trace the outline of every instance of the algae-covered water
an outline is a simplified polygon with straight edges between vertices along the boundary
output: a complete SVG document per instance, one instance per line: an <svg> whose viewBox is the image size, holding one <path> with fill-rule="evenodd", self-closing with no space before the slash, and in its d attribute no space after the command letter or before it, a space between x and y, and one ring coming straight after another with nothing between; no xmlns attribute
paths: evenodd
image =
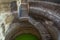
<svg viewBox="0 0 60 40"><path fill-rule="evenodd" d="M15 40L38 40L38 37L34 35L30 34L22 34L17 36L16 35Z"/></svg>

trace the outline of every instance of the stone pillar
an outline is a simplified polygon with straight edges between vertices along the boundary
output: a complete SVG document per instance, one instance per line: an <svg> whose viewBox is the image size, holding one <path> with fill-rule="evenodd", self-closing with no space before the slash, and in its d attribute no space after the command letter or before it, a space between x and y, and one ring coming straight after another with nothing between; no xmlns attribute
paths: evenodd
<svg viewBox="0 0 60 40"><path fill-rule="evenodd" d="M24 19L28 18L28 4L27 0L19 0L17 1L18 9L18 16L20 19Z"/></svg>

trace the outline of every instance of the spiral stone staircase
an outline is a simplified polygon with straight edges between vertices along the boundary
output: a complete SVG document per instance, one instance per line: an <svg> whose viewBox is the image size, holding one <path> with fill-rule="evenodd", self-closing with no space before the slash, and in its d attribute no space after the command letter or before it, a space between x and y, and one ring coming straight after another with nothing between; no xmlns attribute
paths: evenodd
<svg viewBox="0 0 60 40"><path fill-rule="evenodd" d="M1 10L0 11L1 15L0 13L1 16L4 12L4 15L7 17L3 17L3 19L1 20L3 20L0 25L1 25L2 31L4 33L0 33L3 34L0 36L3 36L0 40L15 40L16 36L20 35L24 33L28 34L29 33L30 33L38 37L39 40L60 40L60 11L59 7L60 9L60 4L51 2L36 0L17 0L19 1L15 0L7 0L9 1L6 0L6 2L3 0L0 2L1 6L0 7ZM12 3L10 2L16 2L16 4ZM13 5L15 6L12 5L12 8L11 6L11 4L15 4ZM11 10L12 9L12 12Z"/></svg>

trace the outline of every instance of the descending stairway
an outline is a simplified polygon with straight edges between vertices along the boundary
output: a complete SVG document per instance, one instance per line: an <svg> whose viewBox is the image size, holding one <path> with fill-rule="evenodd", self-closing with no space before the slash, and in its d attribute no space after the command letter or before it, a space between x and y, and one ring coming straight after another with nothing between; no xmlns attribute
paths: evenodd
<svg viewBox="0 0 60 40"><path fill-rule="evenodd" d="M6 32L5 40L14 40L17 35L24 33L30 33L37 36L39 39L40 40L59 40L60 36L60 14L59 9L60 11L59 7L60 9L60 5L58 4L47 2L41 1L37 1L39 2L31 1L33 2L28 2L29 4L29 8L28 6L29 10L29 18L27 20L23 20L16 17L15 17L13 21L10 25L7 31Z"/></svg>

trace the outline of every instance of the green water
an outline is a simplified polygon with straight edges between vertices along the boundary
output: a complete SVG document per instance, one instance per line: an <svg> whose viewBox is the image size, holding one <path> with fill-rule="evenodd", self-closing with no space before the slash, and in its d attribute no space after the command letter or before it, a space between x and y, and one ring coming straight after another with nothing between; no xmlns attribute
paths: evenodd
<svg viewBox="0 0 60 40"><path fill-rule="evenodd" d="M38 40L38 37L34 35L30 34L22 34L17 36L16 36L15 40Z"/></svg>

